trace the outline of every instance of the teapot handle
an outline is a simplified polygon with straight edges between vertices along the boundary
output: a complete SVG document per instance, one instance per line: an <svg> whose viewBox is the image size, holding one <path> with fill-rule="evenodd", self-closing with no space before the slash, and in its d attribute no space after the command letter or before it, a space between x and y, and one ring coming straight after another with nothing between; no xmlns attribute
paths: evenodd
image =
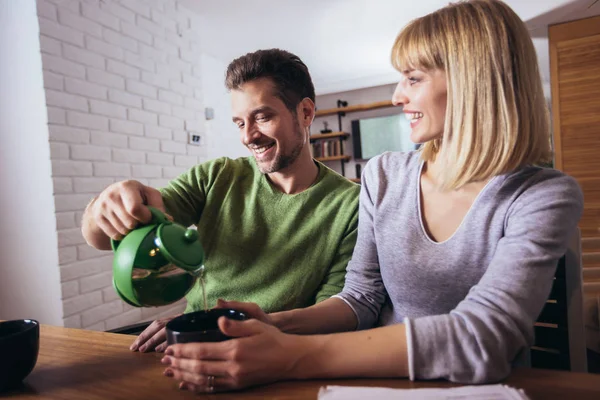
<svg viewBox="0 0 600 400"><path fill-rule="evenodd" d="M141 226L154 225L159 225L165 223L171 223L171 221L167 218L163 212L156 208L151 206L147 206L151 213L152 217L150 221L146 224L142 225L138 225L135 229ZM111 238L111 247L114 253L120 244L121 240L115 240Z"/></svg>
<svg viewBox="0 0 600 400"><path fill-rule="evenodd" d="M152 218L149 224L154 224L171 223L171 222L166 216L163 212L156 208L151 206L147 206L151 213L152 214Z"/></svg>

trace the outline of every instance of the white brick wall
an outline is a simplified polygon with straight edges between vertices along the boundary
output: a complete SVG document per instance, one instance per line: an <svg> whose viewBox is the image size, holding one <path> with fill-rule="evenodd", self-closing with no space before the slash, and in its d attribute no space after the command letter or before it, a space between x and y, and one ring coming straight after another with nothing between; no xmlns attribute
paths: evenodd
<svg viewBox="0 0 600 400"><path fill-rule="evenodd" d="M159 151L160 143L158 139L146 138L129 137L129 147L132 149L148 151ZM192 165L191 163L187 165Z"/></svg>
<svg viewBox="0 0 600 400"><path fill-rule="evenodd" d="M87 98L107 99L107 88L103 86L92 83L82 80L66 77L64 79L66 92L81 95Z"/></svg>
<svg viewBox="0 0 600 400"><path fill-rule="evenodd" d="M118 75L106 72L102 70L90 68L87 68L87 77L88 81L115 88L120 89L124 89L125 85L124 79Z"/></svg>
<svg viewBox="0 0 600 400"><path fill-rule="evenodd" d="M43 76L44 83L44 87L48 89L52 89L63 90L64 86L64 79L61 75L55 74L49 71L44 71Z"/></svg>
<svg viewBox="0 0 600 400"><path fill-rule="evenodd" d="M144 132L144 128L142 124L136 122L130 121L114 120L110 120L110 131L112 132L121 133L129 135L143 136Z"/></svg>
<svg viewBox="0 0 600 400"><path fill-rule="evenodd" d="M75 177L73 180L73 184L74 192L79 193L89 193L95 195L114 182L114 179L110 178L100 178L96 177L86 178Z"/></svg>
<svg viewBox="0 0 600 400"><path fill-rule="evenodd" d="M71 212L61 212L56 214L56 226L58 230L62 230L71 228L75 228L77 225L75 219L75 213ZM61 178L54 178L56 183L56 180Z"/></svg>
<svg viewBox="0 0 600 400"><path fill-rule="evenodd" d="M165 128L152 125L149 125L145 126L145 136L152 138L165 139L171 139L173 134L172 130Z"/></svg>
<svg viewBox="0 0 600 400"><path fill-rule="evenodd" d="M38 0L38 15L48 114L58 236L65 327L104 330L181 312L184 306L182 302L162 308L135 309L122 302L112 288L112 253L98 251L86 245L79 228L82 212L92 196L115 181L130 178L160 185L198 162L205 160L207 148L187 146L187 130L204 132L199 39L196 32L191 32L193 13L180 6L176 0Z"/></svg>
<svg viewBox="0 0 600 400"><path fill-rule="evenodd" d="M84 113L67 111L66 115L67 117L67 124L73 127L87 128L91 129L108 131L108 118L91 114L89 113Z"/></svg>
<svg viewBox="0 0 600 400"><path fill-rule="evenodd" d="M62 284L62 292L63 298L69 298L77 296L79 293L79 282L77 281L70 281Z"/></svg>
<svg viewBox="0 0 600 400"><path fill-rule="evenodd" d="M68 145L64 143L60 143L56 142L58 143L50 143L51 155L52 153L51 159L69 159L70 154Z"/></svg>
<svg viewBox="0 0 600 400"><path fill-rule="evenodd" d="M84 50L75 46L63 44L63 55L66 59L96 68L104 68L105 63L105 59L100 55L92 51Z"/></svg>
<svg viewBox="0 0 600 400"><path fill-rule="evenodd" d="M98 146L106 146L111 147L124 148L128 147L128 135L109 133L97 131L93 131L91 134L91 143Z"/></svg>
<svg viewBox="0 0 600 400"><path fill-rule="evenodd" d="M173 166L174 160L174 155L155 153L157 154L151 153L150 153L146 156L148 157L147 162L152 164L168 166ZM186 164L189 165L194 165L192 164Z"/></svg>
<svg viewBox="0 0 600 400"><path fill-rule="evenodd" d="M59 249L59 262L67 264L73 262L77 261L77 252L76 247L70 246L68 247L63 247ZM73 297L64 291L64 285L63 287L63 298ZM77 284L77 281L71 281L67 283L72 283Z"/></svg>

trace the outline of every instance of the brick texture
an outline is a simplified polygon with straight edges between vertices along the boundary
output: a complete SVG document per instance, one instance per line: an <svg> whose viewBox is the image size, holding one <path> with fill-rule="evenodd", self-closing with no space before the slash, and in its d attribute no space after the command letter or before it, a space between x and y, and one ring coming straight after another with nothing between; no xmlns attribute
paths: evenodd
<svg viewBox="0 0 600 400"><path fill-rule="evenodd" d="M138 179L146 184L164 185L168 180L196 163L203 148L187 145L187 130L205 132L201 116L202 98L199 39L191 19L195 17L175 0L71 0L67 1L37 0L44 83L46 94L56 213L56 220L65 327L104 330L181 312L186 304L182 302L161 308L137 309L122 303L112 287L112 253L93 249L86 244L80 230L81 215L91 198L112 183L122 179Z"/></svg>

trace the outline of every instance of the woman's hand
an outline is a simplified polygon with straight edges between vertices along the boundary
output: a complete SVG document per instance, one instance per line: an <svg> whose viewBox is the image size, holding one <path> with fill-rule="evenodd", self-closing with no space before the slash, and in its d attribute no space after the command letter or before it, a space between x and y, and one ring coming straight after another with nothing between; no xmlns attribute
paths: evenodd
<svg viewBox="0 0 600 400"><path fill-rule="evenodd" d="M198 393L238 390L247 387L291 378L296 363L305 352L303 346L303 337L285 334L276 328L256 319L237 321L221 317L218 322L219 327L224 334L237 339L214 343L197 343L177 344L168 347L161 362L169 367L164 372L165 376L181 381L180 388Z"/></svg>
<svg viewBox="0 0 600 400"><path fill-rule="evenodd" d="M227 301L218 298L216 308L225 309L223 308L233 309L240 312L244 313L248 318L256 319L265 323L266 324L275 326L271 317L266 313L255 303L245 302Z"/></svg>

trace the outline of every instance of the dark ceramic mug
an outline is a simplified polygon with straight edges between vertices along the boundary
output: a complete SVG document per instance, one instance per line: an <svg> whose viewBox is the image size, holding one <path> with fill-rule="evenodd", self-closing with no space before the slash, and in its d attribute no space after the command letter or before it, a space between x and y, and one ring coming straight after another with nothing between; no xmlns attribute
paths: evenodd
<svg viewBox="0 0 600 400"><path fill-rule="evenodd" d="M19 384L34 368L37 361L39 349L39 323L34 320L25 319L0 322L0 392L11 389Z"/></svg>
<svg viewBox="0 0 600 400"><path fill-rule="evenodd" d="M218 342L231 339L222 333L218 327L218 319L223 316L231 319L243 321L247 319L245 314L232 309L212 309L207 311L199 311L181 315L168 322L166 326L166 333L168 345L179 343L198 342Z"/></svg>

